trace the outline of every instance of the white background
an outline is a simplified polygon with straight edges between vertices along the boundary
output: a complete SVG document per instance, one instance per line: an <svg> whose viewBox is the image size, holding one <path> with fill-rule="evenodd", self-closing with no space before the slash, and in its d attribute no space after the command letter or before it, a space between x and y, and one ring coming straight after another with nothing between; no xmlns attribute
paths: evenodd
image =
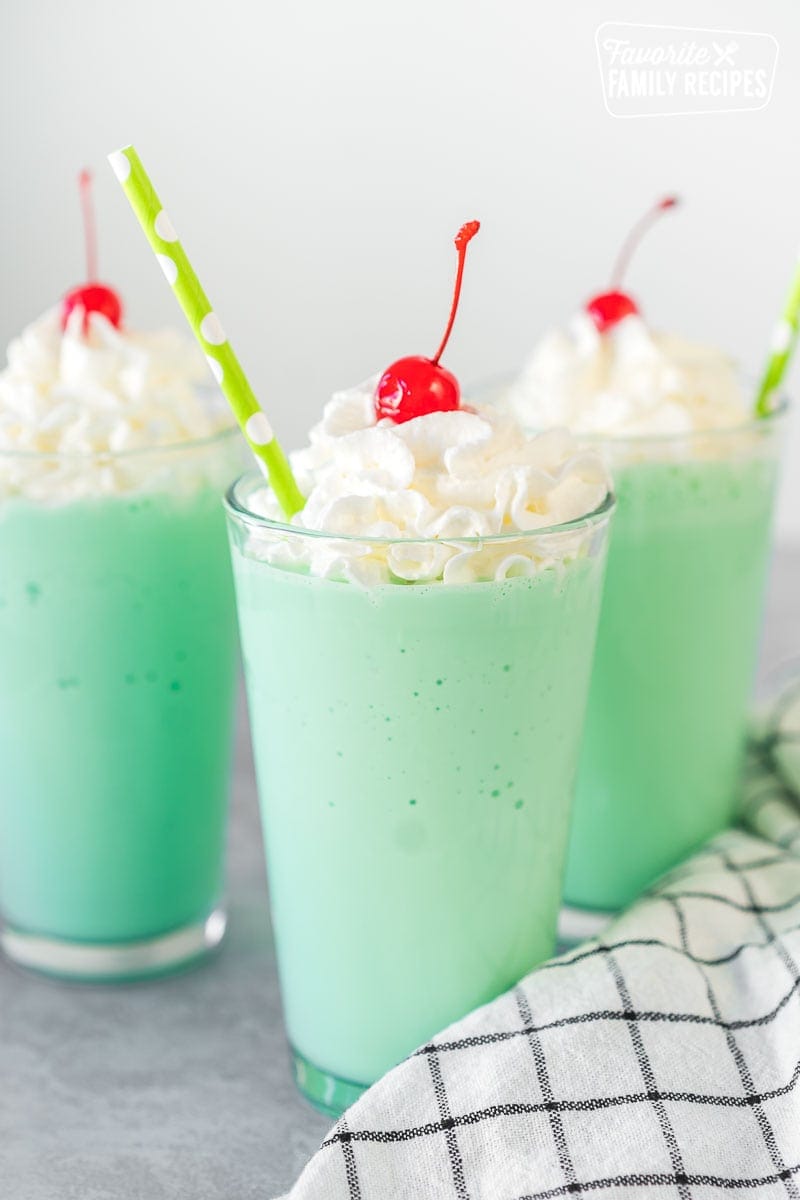
<svg viewBox="0 0 800 1200"><path fill-rule="evenodd" d="M132 323L149 326L181 320L173 299L104 159L107 150L135 142L263 403L286 444L298 444L331 390L358 381L405 353L433 354L445 321L454 265L453 234L465 218L481 218L447 365L467 381L518 366L547 324L564 319L587 294L604 287L619 242L632 220L658 195L675 190L687 200L643 245L628 282L654 324L725 345L756 372L793 269L800 237L800 8L795 0L713 3L702 0L572 0L558 4L519 0L302 0L3 0L0 9L0 86L2 187L0 340L5 341L82 277L83 252L74 175L84 163L96 167L102 277L122 288ZM594 38L599 23L632 21L772 32L781 44L773 99L764 112L619 121L604 110ZM779 516L780 539L800 540L800 422L794 423ZM790 379L800 391L800 367Z"/></svg>

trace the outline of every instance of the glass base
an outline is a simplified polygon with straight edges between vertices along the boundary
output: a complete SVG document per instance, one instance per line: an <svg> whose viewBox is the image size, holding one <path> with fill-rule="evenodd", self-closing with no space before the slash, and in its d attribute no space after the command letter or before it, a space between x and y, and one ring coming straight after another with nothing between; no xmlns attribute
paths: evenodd
<svg viewBox="0 0 800 1200"><path fill-rule="evenodd" d="M317 1067L291 1046L293 1074L297 1088L310 1104L325 1115L336 1119L364 1093L369 1085L356 1083L352 1081L341 1079Z"/></svg>
<svg viewBox="0 0 800 1200"><path fill-rule="evenodd" d="M151 939L118 943L73 942L31 934L6 925L0 932L0 946L10 960L23 967L54 977L82 982L119 982L143 979L168 973L188 965L220 945L225 933L227 920L224 910L216 909L203 921L182 927Z"/></svg>
<svg viewBox="0 0 800 1200"><path fill-rule="evenodd" d="M617 914L613 911L593 910L567 905L563 905L560 911L558 921L557 938L559 951L569 949L584 941L594 938L610 923Z"/></svg>

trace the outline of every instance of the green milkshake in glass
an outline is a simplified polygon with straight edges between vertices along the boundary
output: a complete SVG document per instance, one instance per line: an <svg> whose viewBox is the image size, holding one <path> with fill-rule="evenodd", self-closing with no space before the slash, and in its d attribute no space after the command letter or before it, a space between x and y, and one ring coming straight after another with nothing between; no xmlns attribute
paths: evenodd
<svg viewBox="0 0 800 1200"><path fill-rule="evenodd" d="M230 532L284 1011L299 1087L329 1113L341 1111L361 1090L447 1024L506 989L553 950L575 768L600 599L610 501L603 463L560 432L527 439L514 421L495 412L461 409L456 379L439 367L437 358L400 360L377 381L334 397L292 465L306 504L288 524L262 478L247 475L228 492Z"/></svg>
<svg viewBox="0 0 800 1200"><path fill-rule="evenodd" d="M116 294L96 284L37 321L10 347L8 366L0 376L0 850L0 905L3 948L15 961L50 973L88 979L139 977L184 963L218 942L225 928L222 900L224 838L235 675L235 612L220 497L240 463L239 441L227 415L198 386L208 378L203 357L175 333L138 334L123 328Z"/></svg>
<svg viewBox="0 0 800 1200"><path fill-rule="evenodd" d="M780 411L759 421L730 361L717 350L649 330L631 297L618 290L595 297L567 328L547 334L509 395L512 410L527 428L568 427L583 443L603 452L614 476L618 499L579 774L565 888L566 902L580 909L614 910L633 900L650 882L731 821L737 808L746 729L746 712L755 663L783 417Z"/></svg>

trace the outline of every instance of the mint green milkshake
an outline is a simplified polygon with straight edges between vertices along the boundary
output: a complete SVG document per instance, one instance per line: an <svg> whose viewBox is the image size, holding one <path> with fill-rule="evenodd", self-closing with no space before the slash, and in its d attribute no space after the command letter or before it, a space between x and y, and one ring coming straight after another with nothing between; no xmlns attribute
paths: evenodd
<svg viewBox="0 0 800 1200"><path fill-rule="evenodd" d="M749 697L754 674L777 472L780 417L739 429L650 443L649 452L670 450L666 461L630 461L645 450L646 442L609 444L618 498L578 782L565 892L568 903L585 908L616 909L633 900L650 882L732 821L739 803Z"/></svg>
<svg viewBox="0 0 800 1200"><path fill-rule="evenodd" d="M738 806L749 694L754 673L783 415L757 420L732 363L718 350L649 329L631 297L617 291L595 296L568 326L546 335L507 398L513 413L531 430L560 424L605 456L620 498L612 539L579 772L565 886L565 901L574 908L613 911L634 900L645 887L732 820Z"/></svg>
<svg viewBox="0 0 800 1200"><path fill-rule="evenodd" d="M595 456L581 456L563 434L529 442L512 423L477 412L430 413L400 424L375 418L367 390L337 396L292 465L308 502L291 526L282 523L261 479L246 476L228 493L230 532L277 951L287 1028L300 1088L319 1106L335 1112L439 1029L508 988L553 951L575 768L599 606L610 500Z"/></svg>
<svg viewBox="0 0 800 1200"><path fill-rule="evenodd" d="M72 324L62 333L52 313L15 342L0 382L0 761L0 903L3 948L15 960L47 972L81 978L123 978L161 971L195 957L222 936L223 861L236 660L235 613L220 495L240 459L238 437L197 393L187 349L167 335L125 335L95 315L90 333Z"/></svg>

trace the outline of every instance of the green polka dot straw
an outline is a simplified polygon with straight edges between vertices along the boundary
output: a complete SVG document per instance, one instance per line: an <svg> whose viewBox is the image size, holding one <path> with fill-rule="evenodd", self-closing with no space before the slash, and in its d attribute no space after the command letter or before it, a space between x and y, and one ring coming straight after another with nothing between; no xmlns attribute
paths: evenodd
<svg viewBox="0 0 800 1200"><path fill-rule="evenodd" d="M266 471L271 486L288 519L304 507L305 500L297 485L283 450L274 435L269 421L259 404L219 321L178 239L174 228L134 148L128 146L109 155L109 161L123 189L192 330L207 358L211 371L229 403L244 434L254 453Z"/></svg>
<svg viewBox="0 0 800 1200"><path fill-rule="evenodd" d="M771 352L761 379L756 404L756 414L761 417L769 416L773 409L775 395L783 379L794 351L800 329L800 261L798 261L781 317L774 329L770 348Z"/></svg>

